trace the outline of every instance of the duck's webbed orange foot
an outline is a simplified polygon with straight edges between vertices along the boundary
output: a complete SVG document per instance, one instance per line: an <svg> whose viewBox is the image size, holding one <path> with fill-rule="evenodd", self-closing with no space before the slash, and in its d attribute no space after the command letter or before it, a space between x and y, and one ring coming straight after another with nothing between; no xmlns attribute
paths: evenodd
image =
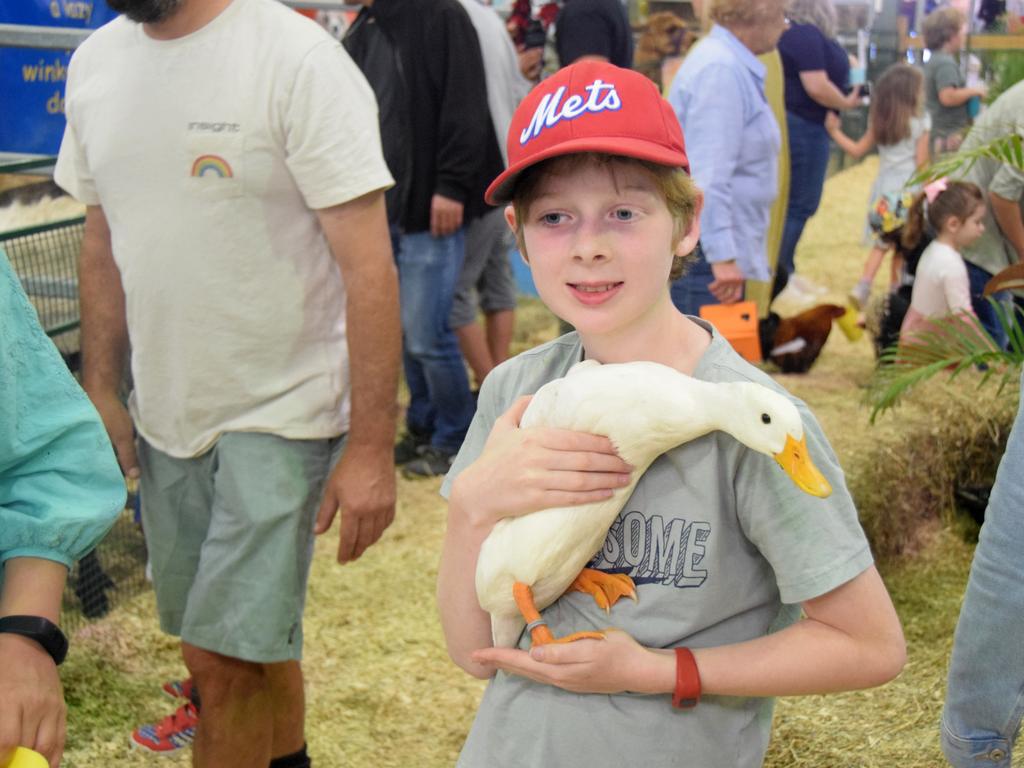
<svg viewBox="0 0 1024 768"><path fill-rule="evenodd" d="M628 597L636 601L637 596L634 582L627 574L614 574L588 568L584 568L570 586L568 591L575 591L582 592L592 595L597 605L607 612L622 597Z"/></svg>
<svg viewBox="0 0 1024 768"><path fill-rule="evenodd" d="M537 609L533 597L532 590L529 585L517 581L513 586L513 594L515 601L527 624L527 629L530 633L532 644L537 645L572 642L583 639L595 639L602 640L606 638L603 633L589 631L573 633L561 638L556 639Z"/></svg>

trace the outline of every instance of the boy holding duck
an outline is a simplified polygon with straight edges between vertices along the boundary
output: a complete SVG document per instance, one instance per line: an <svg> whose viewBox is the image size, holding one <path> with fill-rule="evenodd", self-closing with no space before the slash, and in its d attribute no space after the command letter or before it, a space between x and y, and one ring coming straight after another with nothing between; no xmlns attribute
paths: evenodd
<svg viewBox="0 0 1024 768"><path fill-rule="evenodd" d="M476 419L441 491L450 499L437 599L452 660L472 675L491 680L458 763L466 768L532 765L745 767L762 765L770 730L773 697L856 689L882 684L900 672L906 653L899 621L881 581L833 452L807 407L738 355L711 325L675 310L668 289L698 240L701 197L689 179L682 133L671 108L642 75L601 62L583 61L541 82L519 106L508 133L509 167L488 189L488 202L509 204L505 212L544 304L577 330L518 356L495 369L482 387ZM833 490L825 499L803 492L772 460L717 430L664 452L638 480L606 435L520 424L531 395L584 359L606 364L651 361L706 383L755 382L786 396L799 412L806 449ZM555 508L599 503L636 484L585 572L632 579L637 601L622 600L607 615L590 588L574 588L533 617L513 648L493 647L491 616L481 608L475 581L483 544L500 521ZM598 638L559 643L581 629ZM735 433L726 408L718 427ZM637 376L637 408L647 382ZM539 626L556 640L537 642ZM540 539L521 551L544 550Z"/></svg>

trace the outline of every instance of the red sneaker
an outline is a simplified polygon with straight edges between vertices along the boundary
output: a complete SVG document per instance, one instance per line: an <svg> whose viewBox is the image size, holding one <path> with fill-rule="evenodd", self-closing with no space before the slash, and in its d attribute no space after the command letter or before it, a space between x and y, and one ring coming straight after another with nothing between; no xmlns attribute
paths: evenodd
<svg viewBox="0 0 1024 768"><path fill-rule="evenodd" d="M161 687L162 692L171 699L181 699L192 700L193 681L191 677L183 680L175 680L164 682Z"/></svg>
<svg viewBox="0 0 1024 768"><path fill-rule="evenodd" d="M157 724L143 725L133 731L130 737L132 747L160 754L168 754L190 745L193 741L199 716L198 712L192 702L187 702Z"/></svg>

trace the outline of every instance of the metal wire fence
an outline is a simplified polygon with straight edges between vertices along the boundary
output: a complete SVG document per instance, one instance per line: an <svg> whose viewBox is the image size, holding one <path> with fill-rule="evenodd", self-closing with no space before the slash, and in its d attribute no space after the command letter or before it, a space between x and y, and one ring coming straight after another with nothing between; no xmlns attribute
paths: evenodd
<svg viewBox="0 0 1024 768"><path fill-rule="evenodd" d="M40 319L41 325L54 342L71 371L77 375L80 367L80 346L77 259L84 230L84 218L79 217L31 227L0 233L0 246L6 253ZM131 493L127 507L111 531L96 549L73 566L64 595L61 621L66 632L73 632L89 620L104 616L119 601L136 594L146 587L145 568L146 559L145 546L138 518L138 494Z"/></svg>

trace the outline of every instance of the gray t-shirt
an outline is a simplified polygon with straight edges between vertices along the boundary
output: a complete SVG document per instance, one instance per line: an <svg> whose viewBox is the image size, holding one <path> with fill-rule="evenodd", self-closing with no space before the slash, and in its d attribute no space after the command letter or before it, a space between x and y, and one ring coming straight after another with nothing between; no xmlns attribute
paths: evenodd
<svg viewBox="0 0 1024 768"><path fill-rule="evenodd" d="M963 151L972 150L996 139L1015 133L1024 134L1024 81L1020 81L1003 93L983 112L962 146ZM1005 199L1017 201L1024 218L1024 171L1000 160L980 157L971 167L963 178L976 184L987 193L994 193ZM963 259L993 274L1019 261L1016 251L1004 236L992 213L991 205L986 205L985 230L980 238L962 251Z"/></svg>
<svg viewBox="0 0 1024 768"><path fill-rule="evenodd" d="M938 93L946 87L964 87L964 80L956 60L951 54L941 51L934 51L924 67L926 106L932 120L932 137L944 137L964 131L970 123L970 119L966 103L953 107L943 106L939 101Z"/></svg>
<svg viewBox="0 0 1024 768"><path fill-rule="evenodd" d="M643 476L588 567L631 575L637 586L638 603L623 599L606 615L587 594L568 593L542 612L555 636L615 625L647 647L710 647L756 638L795 622L800 615L800 603L838 587L871 566L872 558L838 463L813 416L802 402L791 397L801 413L812 459L835 489L828 499L817 499L799 491L771 458L750 450L723 432L713 432L661 455ZM462 768L545 766L596 768L619 766L717 768L748 768L761 765L769 737L773 699L705 696L694 710L673 710L669 696L577 694L499 672L487 688L458 764ZM447 497L453 479L480 454L494 421L520 395L535 392L542 384L564 375L583 356L579 337L572 333L520 355L495 369L483 383L477 415L441 492ZM693 376L711 382L754 381L784 393L771 378L741 359L716 331ZM530 647L525 632L518 647Z"/></svg>

